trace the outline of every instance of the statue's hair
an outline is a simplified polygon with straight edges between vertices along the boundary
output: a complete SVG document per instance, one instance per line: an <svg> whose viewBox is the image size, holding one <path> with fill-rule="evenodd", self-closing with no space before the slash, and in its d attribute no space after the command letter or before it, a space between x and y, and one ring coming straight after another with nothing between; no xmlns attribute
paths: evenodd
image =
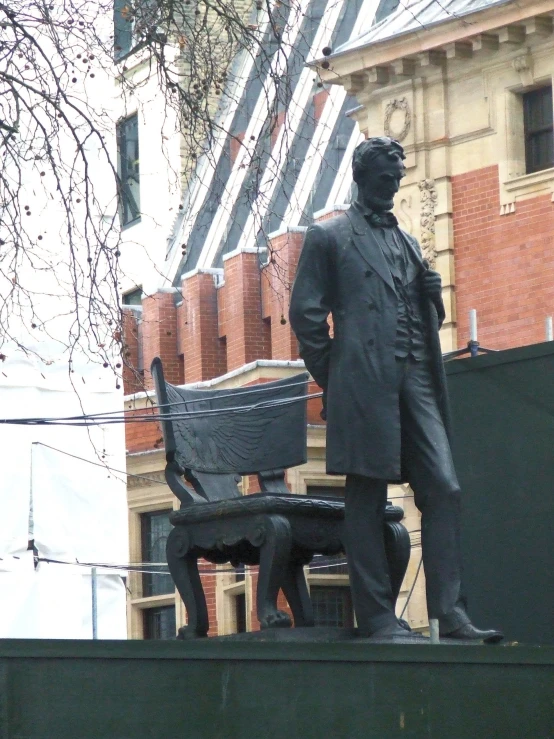
<svg viewBox="0 0 554 739"><path fill-rule="evenodd" d="M401 160L405 159L404 149L397 140L387 137L374 137L363 141L357 146L354 152L352 163L354 181L358 183L359 179L363 172L370 168L373 160L381 154L385 154L388 158Z"/></svg>

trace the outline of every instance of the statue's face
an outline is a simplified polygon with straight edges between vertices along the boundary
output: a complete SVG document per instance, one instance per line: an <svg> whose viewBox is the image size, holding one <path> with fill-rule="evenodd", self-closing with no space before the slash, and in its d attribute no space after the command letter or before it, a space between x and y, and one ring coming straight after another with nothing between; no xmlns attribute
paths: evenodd
<svg viewBox="0 0 554 739"><path fill-rule="evenodd" d="M376 212L382 212L392 210L394 203L394 197L399 190L401 181L405 174L405 168L402 160L398 157L391 158L385 153L380 153L371 163L358 182L359 197L365 206Z"/></svg>

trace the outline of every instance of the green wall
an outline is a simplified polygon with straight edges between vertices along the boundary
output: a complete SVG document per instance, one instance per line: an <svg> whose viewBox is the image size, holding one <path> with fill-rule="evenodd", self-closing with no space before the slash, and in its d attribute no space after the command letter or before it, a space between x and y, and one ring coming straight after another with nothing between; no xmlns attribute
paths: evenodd
<svg viewBox="0 0 554 739"><path fill-rule="evenodd" d="M209 639L198 642L95 642L11 640L0 641L1 739L159 739L166 736L187 739L321 739L386 739L390 738L439 739L550 739L553 735L554 648L495 646L370 645L357 642L335 644L245 643Z"/></svg>

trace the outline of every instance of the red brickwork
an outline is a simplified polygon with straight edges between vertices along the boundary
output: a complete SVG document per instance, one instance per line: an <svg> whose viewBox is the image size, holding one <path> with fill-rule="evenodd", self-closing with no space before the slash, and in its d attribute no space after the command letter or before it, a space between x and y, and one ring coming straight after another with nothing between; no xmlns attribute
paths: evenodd
<svg viewBox="0 0 554 739"><path fill-rule="evenodd" d="M233 165L237 157L239 152L242 147L242 143L244 139L245 134L244 132L237 135L231 139L230 144L230 154L231 166Z"/></svg>
<svg viewBox="0 0 554 739"><path fill-rule="evenodd" d="M248 363L260 359L269 359L271 355L270 326L262 319L261 288L259 258L257 253L241 252L224 261L224 286L218 290L219 306L219 337L226 337L227 371L239 368Z"/></svg>
<svg viewBox="0 0 554 739"><path fill-rule="evenodd" d="M330 89L323 89L315 94L313 97L314 109L314 117L317 122L320 118L330 93Z"/></svg>
<svg viewBox="0 0 554 739"><path fill-rule="evenodd" d="M202 575L202 582L205 595L209 622L209 629L208 636L217 636L218 632L218 626L216 600L216 590L217 578L221 576L216 574L216 565L202 559L198 562L200 570L211 570L215 573L213 575L209 574Z"/></svg>
<svg viewBox="0 0 554 739"><path fill-rule="evenodd" d="M298 348L296 338L290 326L288 318L290 302L290 295L302 246L304 234L300 232L288 232L274 238L269 244L269 262L262 272L261 281L263 312L264 319L269 320L271 327L271 358L285 360L298 359Z"/></svg>
<svg viewBox="0 0 554 739"><path fill-rule="evenodd" d="M282 111L276 115L274 119L274 124L273 128L271 132L271 147L274 147L280 132L280 130L285 120L286 112Z"/></svg>
<svg viewBox="0 0 554 739"><path fill-rule="evenodd" d="M143 309L142 318L142 333L145 388L153 389L153 381L150 371L150 365L155 356L160 357L163 363L165 377L170 383L178 384L183 382L183 369L177 346L177 317L173 292L163 292L145 297L142 302Z"/></svg>
<svg viewBox="0 0 554 739"><path fill-rule="evenodd" d="M517 202L515 213L501 217L498 193L498 170L495 166L452 177L456 305L458 328L458 346L463 347L469 339L468 310L476 308L478 320L478 338L481 345L493 349L503 349L545 341L544 319L554 311L554 207L549 194Z"/></svg>
<svg viewBox="0 0 554 739"><path fill-rule="evenodd" d="M158 422L132 422L126 423L125 428L126 448L128 452L133 453L151 450L161 448L163 444L162 430ZM139 409L126 413L126 417L138 416L157 413L158 412L150 408Z"/></svg>
<svg viewBox="0 0 554 739"><path fill-rule="evenodd" d="M256 601L256 597L258 578L258 569L256 568L251 570L251 609L250 613L251 627L252 632L260 630L260 627L257 615ZM281 590L278 595L277 604L278 609L288 613L292 620L292 612L286 599Z"/></svg>
<svg viewBox="0 0 554 739"><path fill-rule="evenodd" d="M185 357L184 381L189 383L207 380L225 373L227 369L225 353L225 345L218 336L218 310L217 293L213 274L200 272L184 280L182 284L183 306L180 330L181 347Z"/></svg>
<svg viewBox="0 0 554 739"><path fill-rule="evenodd" d="M124 388L126 393L130 393L139 392L144 389L142 375L138 373L139 353L139 330L138 326L137 313L128 307L124 307L122 319L123 329L123 368L122 375Z"/></svg>
<svg viewBox="0 0 554 739"><path fill-rule="evenodd" d="M345 212L342 210L332 210L317 218L317 222L328 220Z"/></svg>

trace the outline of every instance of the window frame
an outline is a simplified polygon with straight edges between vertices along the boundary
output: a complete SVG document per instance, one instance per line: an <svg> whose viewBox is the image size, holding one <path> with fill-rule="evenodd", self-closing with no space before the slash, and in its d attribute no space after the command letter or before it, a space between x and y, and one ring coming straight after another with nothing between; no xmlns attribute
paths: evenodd
<svg viewBox="0 0 554 739"><path fill-rule="evenodd" d="M119 120L116 125L117 163L117 169L119 184L118 202L120 223L122 230L141 221L140 174L140 141L138 119L138 113L135 112ZM132 160L127 155L128 144L132 140L128 132L130 124L136 121L135 154ZM132 187L129 182L130 178L136 182L136 193L132 192Z"/></svg>
<svg viewBox="0 0 554 739"><path fill-rule="evenodd" d="M355 623L355 617L351 591L348 584L340 584L335 582L326 584L321 582L314 583L310 582L310 594L313 604L314 598L314 593L332 593L336 594L340 593L346 612L345 622L341 624L327 624L318 622L316 612L317 606L314 607L314 619L315 625L343 628L352 628Z"/></svg>
<svg viewBox="0 0 554 739"><path fill-rule="evenodd" d="M122 305L127 306L142 306L142 296L143 292L142 287L137 287L122 294Z"/></svg>
<svg viewBox="0 0 554 739"><path fill-rule="evenodd" d="M525 166L526 174L533 174L550 169L554 166L554 120L553 97L553 88L552 84L547 84L522 93L523 127L525 158ZM536 164L532 162L532 144L537 138L546 133L550 133L552 141L551 144L551 158L547 161L543 161ZM532 120L533 116L539 113L538 108L543 107L543 96L550 97L550 121L539 125L533 125ZM532 109L532 103L535 103L535 110Z"/></svg>
<svg viewBox="0 0 554 739"><path fill-rule="evenodd" d="M143 640L165 640L174 639L177 634L177 613L175 604L167 605L156 605L152 607L143 609L142 613L143 627ZM149 626L149 620L156 614L163 612L168 613L172 611L173 613L174 629L170 635L166 636L155 636L148 632L151 626Z"/></svg>
<svg viewBox="0 0 554 739"><path fill-rule="evenodd" d="M174 596L175 592L175 587L167 567L167 576L154 573L142 572L141 594L143 598L150 598L158 596ZM161 518L165 515L167 516L168 528L166 537L157 536L157 540L166 538L172 528L169 522L169 516L172 509L158 509L160 510L146 511L139 514L140 530L141 562L145 563L153 561L150 555L147 551L147 539L152 537L152 522L154 518ZM168 590L158 592L155 583L165 583L164 577L168 578ZM144 525L147 521L149 525L148 528ZM150 550L155 549L151 545ZM169 587L169 580L171 584Z"/></svg>
<svg viewBox="0 0 554 739"><path fill-rule="evenodd" d="M126 0L114 0L113 12L114 45L113 54L113 58L116 63L120 62L133 52L134 48L133 39L133 21L125 18L123 12L126 4ZM128 42L122 42L122 37L128 38ZM128 24L128 29L125 25Z"/></svg>
<svg viewBox="0 0 554 739"><path fill-rule="evenodd" d="M523 98L525 93L545 87L554 86L553 76L543 76L534 79L529 83L522 84L520 76L514 71L513 84L504 86L504 93L497 96L496 114L498 122L499 144L498 170L499 184L500 216L508 216L516 212L518 203L539 195L552 194L554 186L554 167L549 168L526 174L526 155L525 148Z"/></svg>
<svg viewBox="0 0 554 739"><path fill-rule="evenodd" d="M137 17L130 14L129 20L123 16L123 12L129 0L114 0L113 24L114 38L113 58L116 65L123 62L146 46L150 39L154 39L163 44L167 43L167 37L157 25L155 16L149 21L147 17L139 18L138 28L145 28L151 24L151 31L146 34L137 35ZM149 3L143 1L143 5L139 6L139 10L147 13L149 4L155 13L158 4L153 0ZM121 44L118 43L124 35L128 40ZM128 28L124 25L128 23Z"/></svg>

